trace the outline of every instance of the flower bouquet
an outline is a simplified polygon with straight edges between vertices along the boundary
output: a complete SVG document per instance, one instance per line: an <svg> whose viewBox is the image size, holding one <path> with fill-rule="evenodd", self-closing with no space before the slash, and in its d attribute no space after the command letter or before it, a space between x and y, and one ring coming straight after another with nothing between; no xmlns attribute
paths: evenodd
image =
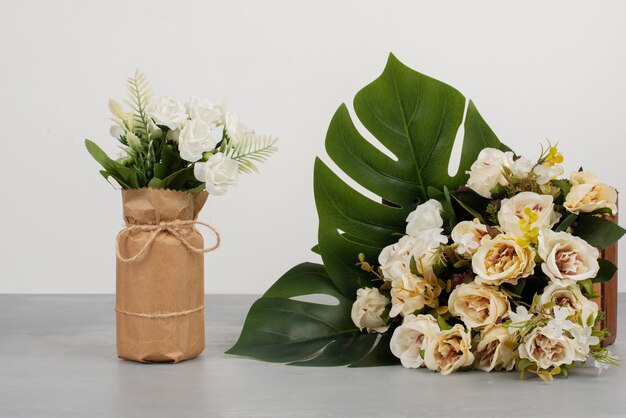
<svg viewBox="0 0 626 418"><path fill-rule="evenodd" d="M115 124L109 132L119 143L121 154L118 159L111 159L93 142L86 140L87 150L104 169L99 172L108 180L114 180L122 189L123 212L126 226L119 234L116 242L117 264L116 305L117 321L117 351L120 358L144 362L176 362L195 357L204 350L204 254L218 248L221 239L215 228L196 219L209 195L221 195L238 182L239 174L257 171L256 163L264 162L275 150L276 138L259 135L247 128L236 115L204 99L192 98L183 104L171 96L152 100L152 92L144 75L136 71L128 81L128 109L118 102L110 99L109 106ZM206 249L196 225L208 226L216 235L216 244Z"/></svg>
<svg viewBox="0 0 626 418"><path fill-rule="evenodd" d="M534 161L518 155L501 143L470 101L448 85L411 70L391 55L382 75L355 95L354 110L360 121L383 147L374 147L355 126L345 105L340 106L332 119L326 139L326 149L333 162L358 185L356 191L319 159L315 163L314 188L319 220L319 243L314 248L325 264L302 263L285 274L251 307L239 340L229 353L253 357L261 360L311 366L370 366L400 363L407 368L425 368L447 374L460 369L513 370L550 380L591 358L601 367L618 362L602 344L610 332L602 328L605 313L596 302L598 286L614 277L617 267L602 253L625 233L612 219L617 213L617 192L588 171L578 171L564 179L563 157L556 147L549 144ZM460 165L455 175L449 175L450 156L460 128L463 136Z"/></svg>

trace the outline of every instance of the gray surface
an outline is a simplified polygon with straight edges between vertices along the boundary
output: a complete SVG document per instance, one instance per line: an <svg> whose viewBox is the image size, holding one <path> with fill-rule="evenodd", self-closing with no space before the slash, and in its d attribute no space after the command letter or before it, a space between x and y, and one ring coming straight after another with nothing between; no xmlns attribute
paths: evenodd
<svg viewBox="0 0 626 418"><path fill-rule="evenodd" d="M537 380L520 382L514 373L465 372L444 376L424 370L407 370L399 366L367 369L291 367L224 355L224 351L235 342L254 296L207 296L207 348L198 359L176 364L145 365L116 359L113 296L105 295L40 296L34 295L0 295L0 417L249 417L373 417L388 416L437 417L453 416L461 418L476 417L609 417L626 416L626 366L612 368L598 377L593 367L574 371L569 379L546 384ZM613 350L624 358L626 352L623 332ZM620 319L621 330L626 330L626 322L623 315ZM620 303L626 303L626 295L620 295Z"/></svg>

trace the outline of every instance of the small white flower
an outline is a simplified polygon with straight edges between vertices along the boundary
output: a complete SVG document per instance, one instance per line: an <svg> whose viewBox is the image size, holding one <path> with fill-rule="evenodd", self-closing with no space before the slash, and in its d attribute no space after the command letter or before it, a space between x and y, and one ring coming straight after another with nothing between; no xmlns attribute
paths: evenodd
<svg viewBox="0 0 626 418"><path fill-rule="evenodd" d="M477 218L472 221L461 221L455 226L451 232L451 237L456 246L455 251L459 254L469 256L473 254L478 248L483 237L488 234L487 227L479 222Z"/></svg>
<svg viewBox="0 0 626 418"><path fill-rule="evenodd" d="M416 237L423 232L435 229L440 229L443 225L443 220L441 215L443 208L440 202L431 198L430 200L416 207L416 209L409 214L406 220L408 223L406 230L407 234L412 237Z"/></svg>
<svg viewBox="0 0 626 418"><path fill-rule="evenodd" d="M527 158L521 157L515 160L513 152L505 152L505 159L507 163L505 164L510 170L512 174L521 179L527 178L533 167L534 163Z"/></svg>
<svg viewBox="0 0 626 418"><path fill-rule="evenodd" d="M516 311L509 311L509 316L513 324L514 323L521 323L525 322L529 320L533 317L533 315L529 313L527 308L521 305L516 307Z"/></svg>
<svg viewBox="0 0 626 418"><path fill-rule="evenodd" d="M572 329L574 325L567 317L570 316L570 312L569 308L556 306L553 309L554 318L547 323L547 327L554 329L554 336L557 338L561 338L563 331L568 331Z"/></svg>
<svg viewBox="0 0 626 418"><path fill-rule="evenodd" d="M366 288L357 289L357 298L353 304L351 312L351 317L353 322L360 330L367 329L368 332L377 332L382 333L386 331L389 327L382 318L383 313L390 301L387 297L381 294L377 288Z"/></svg>
<svg viewBox="0 0 626 418"><path fill-rule="evenodd" d="M185 110L185 106L173 97L162 97L150 103L146 108L146 112L154 121L158 125L166 126L173 130L178 128L183 122L187 120L187 115Z"/></svg>
<svg viewBox="0 0 626 418"><path fill-rule="evenodd" d="M597 360L594 360L594 364L593 362L594 367L598 369L598 374L601 374L604 370L608 370L609 369L611 365L606 363L602 363Z"/></svg>
<svg viewBox="0 0 626 418"><path fill-rule="evenodd" d="M213 150L217 143L213 131L213 126L201 119L196 119L184 123L178 137L178 145L181 158L190 162L195 162L203 158L203 152L208 152Z"/></svg>
<svg viewBox="0 0 626 418"><path fill-rule="evenodd" d="M401 360L402 365L406 368L416 368L421 367L424 363L422 353L429 344L432 339L440 332L440 328L432 315L411 315L406 316L403 321L402 325L395 329L390 342L390 349L392 353Z"/></svg>
<svg viewBox="0 0 626 418"><path fill-rule="evenodd" d="M207 162L199 162L194 164L194 174L197 180L206 183L206 188L210 195L221 195L225 193L231 185L235 185L238 181L238 175L239 167L238 163L222 153L216 153L209 158Z"/></svg>
<svg viewBox="0 0 626 418"><path fill-rule="evenodd" d="M597 345L601 342L597 336L592 336L593 327L585 327L575 324L570 330L571 335L574 339L576 352L576 356L575 361L580 361L582 362L586 361L589 355L591 346Z"/></svg>
<svg viewBox="0 0 626 418"><path fill-rule="evenodd" d="M533 169L533 173L537 176L536 181L538 185L543 185L563 174L563 170L562 166L558 165L553 165L555 166L548 167L544 165L538 165Z"/></svg>
<svg viewBox="0 0 626 418"><path fill-rule="evenodd" d="M210 125L216 127L223 124L223 116L221 107L215 105L211 102L209 100L196 97L191 97L185 104L186 111L188 116L191 120L201 119Z"/></svg>

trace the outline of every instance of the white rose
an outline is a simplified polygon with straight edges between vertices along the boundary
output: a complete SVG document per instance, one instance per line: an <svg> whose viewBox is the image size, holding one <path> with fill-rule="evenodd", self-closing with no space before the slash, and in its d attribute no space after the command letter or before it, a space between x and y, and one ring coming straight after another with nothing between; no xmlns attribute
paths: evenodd
<svg viewBox="0 0 626 418"><path fill-rule="evenodd" d="M422 232L434 229L440 229L443 225L443 220L441 216L443 209L441 203L433 199L431 199L426 202L416 207L416 209L409 214L406 220L408 223L406 230L407 234L412 237L416 237Z"/></svg>
<svg viewBox="0 0 626 418"><path fill-rule="evenodd" d="M231 185L235 185L238 181L238 175L239 167L238 163L222 153L216 153L209 158L207 162L199 162L194 164L194 174L197 180L206 183L206 188L210 195L221 195L225 193Z"/></svg>
<svg viewBox="0 0 626 418"><path fill-rule="evenodd" d="M569 182L573 186L587 184L597 184L601 182L596 175L591 172L579 171L577 172L573 172L570 176Z"/></svg>
<svg viewBox="0 0 626 418"><path fill-rule="evenodd" d="M451 232L451 237L456 246L455 250L458 254L468 256L472 255L478 248L483 237L487 235L488 233L487 227L479 222L477 218L472 221L461 221L455 226Z"/></svg>
<svg viewBox="0 0 626 418"><path fill-rule="evenodd" d="M178 137L178 145L181 158L190 162L195 162L203 158L203 152L208 152L213 150L217 144L214 134L212 126L201 119L196 119L184 123Z"/></svg>
<svg viewBox="0 0 626 418"><path fill-rule="evenodd" d="M406 315L403 321L402 325L395 329L390 342L390 349L393 354L401 360L402 365L406 368L418 368L422 366L424 362L421 352L428 346L430 341L440 332L437 322L432 315Z"/></svg>
<svg viewBox="0 0 626 418"><path fill-rule="evenodd" d="M568 280L557 282L551 282L544 290L537 305L537 309L545 311L548 314L552 314L553 310L556 306L569 309L569 315L576 315L579 319L580 323L584 325L593 325L598 315L598 305L584 296L576 282ZM553 307L543 308L549 304L553 304Z"/></svg>
<svg viewBox="0 0 626 418"><path fill-rule="evenodd" d="M507 328L501 325L496 326L483 330L480 335L478 344L474 353L475 357L474 365L477 369L489 372L493 370L500 370L504 369L509 371L515 366L515 355L516 345L512 336Z"/></svg>
<svg viewBox="0 0 626 418"><path fill-rule="evenodd" d="M588 172L576 172L571 174L570 181L572 187L566 197L564 207L570 212L577 214L582 212L585 213L593 212L600 209L609 209L613 215L617 215L617 193L615 189L599 181L595 174Z"/></svg>
<svg viewBox="0 0 626 418"><path fill-rule="evenodd" d="M463 328L461 324L457 324L449 330L441 331L431 340L425 349L424 358L424 364L431 370L440 371L444 376L460 368L471 366L474 360L474 356L471 350L471 334Z"/></svg>
<svg viewBox="0 0 626 418"><path fill-rule="evenodd" d="M229 137L234 144L236 144L242 136L254 133L254 131L249 129L240 119L238 115L232 112L226 112L224 119L224 123L226 131Z"/></svg>
<svg viewBox="0 0 626 418"><path fill-rule="evenodd" d="M390 292L392 307L390 311L390 317L395 317L400 314L404 316L415 313L417 311L423 309L426 304L426 300L425 295L427 287L427 282L424 278L416 276L412 274L406 274L401 277L394 279L391 283L392 288Z"/></svg>
<svg viewBox="0 0 626 418"><path fill-rule="evenodd" d="M191 97L185 104L186 112L191 120L200 119L213 126L220 126L223 122L223 118L222 109L206 99Z"/></svg>
<svg viewBox="0 0 626 418"><path fill-rule="evenodd" d="M486 236L484 237L479 248L472 257L472 266L473 272L478 276L474 279L477 284L496 285L500 285L504 283L517 284L518 280L529 276L533 273L535 265L535 250L530 246L522 247L517 243L516 238L501 234L493 238Z"/></svg>
<svg viewBox="0 0 626 418"><path fill-rule="evenodd" d="M504 232L515 237L523 237L527 231L524 231L522 227L526 225L530 228L535 228L540 229L543 227L551 228L560 218L560 214L554 211L553 197L549 195L542 195L531 192L522 192L509 199L503 199L501 203L501 207L498 213L498 219L500 226Z"/></svg>
<svg viewBox="0 0 626 418"><path fill-rule="evenodd" d="M156 124L166 126L173 130L178 128L183 122L187 120L187 115L185 111L185 106L173 97L162 97L150 103L146 108L146 113L154 120Z"/></svg>
<svg viewBox="0 0 626 418"><path fill-rule="evenodd" d="M573 341L564 335L558 337L556 330L547 326L535 328L528 334L524 338L522 343L519 347L519 352L520 358L528 359L537 364L539 368L545 369L566 364L571 364L575 359L576 353Z"/></svg>
<svg viewBox="0 0 626 418"><path fill-rule="evenodd" d="M482 328L488 326L494 325L507 316L510 306L506 296L500 292L489 287L472 283L458 285L451 293L448 302L448 307L451 314L460 318L468 328Z"/></svg>
<svg viewBox="0 0 626 418"><path fill-rule="evenodd" d="M509 151L504 153L504 166L510 170L513 175L521 179L523 178L527 178L532 169L533 169L534 163L527 158L523 157L519 157L515 160L515 154Z"/></svg>
<svg viewBox="0 0 626 418"><path fill-rule="evenodd" d="M447 237L437 234L437 230L432 230L432 235L423 234L418 237L403 236L397 243L387 246L382 250L378 260L384 277L388 282L410 273L410 263L411 257L414 257L418 271L422 274L432 270L432 266L438 260L435 256L435 252L442 240L446 243Z"/></svg>
<svg viewBox="0 0 626 418"><path fill-rule="evenodd" d="M575 353L575 361L585 362L589 355L591 346L599 345L600 341L597 336L592 336L593 328L581 326L575 323L571 330L569 331L573 338Z"/></svg>
<svg viewBox="0 0 626 418"><path fill-rule="evenodd" d="M544 228L540 232L538 240L538 250L539 256L545 261L541 265L542 271L555 282L560 282L564 280L570 280L579 281L595 277L599 270L599 265L597 260L600 255L599 251L581 238L572 235L566 232L555 232L549 229Z"/></svg>
<svg viewBox="0 0 626 418"><path fill-rule="evenodd" d="M486 198L491 198L491 191L497 184L506 185L507 181L503 174L502 168L505 163L505 154L500 150L492 148L484 148L479 154L476 161L472 165L467 173L469 176L467 186L478 194Z"/></svg>
<svg viewBox="0 0 626 418"><path fill-rule="evenodd" d="M385 309L390 302L388 298L380 293L377 288L365 288L357 289L357 298L352 307L351 314L352 321L360 330L367 329L368 332L377 332L382 333L386 331L389 327L382 318Z"/></svg>

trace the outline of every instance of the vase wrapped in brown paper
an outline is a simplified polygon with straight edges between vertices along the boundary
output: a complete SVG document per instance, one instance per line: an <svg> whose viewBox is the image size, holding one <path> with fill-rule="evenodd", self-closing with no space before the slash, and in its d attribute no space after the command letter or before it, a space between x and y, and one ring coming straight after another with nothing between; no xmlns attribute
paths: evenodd
<svg viewBox="0 0 626 418"><path fill-rule="evenodd" d="M123 211L126 226L117 237L117 286L116 301L117 323L117 353L120 358L143 362L177 362L198 356L204 350L204 253L211 251L219 246L219 235L212 227L196 220L208 196L206 192L195 194L170 190L145 188L122 191ZM204 248L204 240L194 224L202 224L216 232L217 242L212 248Z"/></svg>

